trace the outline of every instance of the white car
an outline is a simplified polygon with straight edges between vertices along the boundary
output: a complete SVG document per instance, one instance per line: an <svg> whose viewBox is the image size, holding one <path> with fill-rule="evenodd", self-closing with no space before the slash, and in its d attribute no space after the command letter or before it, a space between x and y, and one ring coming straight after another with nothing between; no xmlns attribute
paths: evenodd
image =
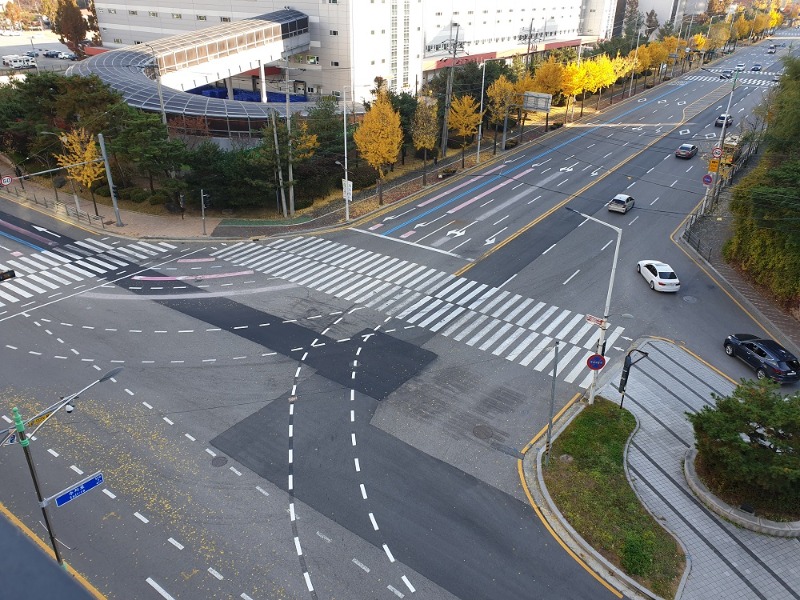
<svg viewBox="0 0 800 600"><path fill-rule="evenodd" d="M643 260L638 262L637 266L637 270L644 278L648 283L651 289L660 292L677 292L680 288L680 282L674 270L667 264L660 261L652 260Z"/></svg>
<svg viewBox="0 0 800 600"><path fill-rule="evenodd" d="M746 67L745 63L738 63L735 68L735 71L739 72L743 72L744 71Z"/></svg>
<svg viewBox="0 0 800 600"><path fill-rule="evenodd" d="M619 212L623 214L627 213L634 206L635 202L634 198L626 194L617 194L607 205L608 211L615 212Z"/></svg>

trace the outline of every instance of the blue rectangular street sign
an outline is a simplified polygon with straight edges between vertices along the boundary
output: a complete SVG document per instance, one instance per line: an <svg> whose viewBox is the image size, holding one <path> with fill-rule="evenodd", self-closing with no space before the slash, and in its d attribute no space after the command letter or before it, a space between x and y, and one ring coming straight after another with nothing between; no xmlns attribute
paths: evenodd
<svg viewBox="0 0 800 600"><path fill-rule="evenodd" d="M72 487L64 490L55 497L56 506L60 507L90 490L103 483L104 480L102 472L98 472L81 481Z"/></svg>

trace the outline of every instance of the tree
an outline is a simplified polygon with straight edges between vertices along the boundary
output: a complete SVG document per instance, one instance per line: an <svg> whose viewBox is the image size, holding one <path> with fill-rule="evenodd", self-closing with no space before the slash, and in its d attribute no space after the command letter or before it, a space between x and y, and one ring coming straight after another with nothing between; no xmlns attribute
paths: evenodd
<svg viewBox="0 0 800 600"><path fill-rule="evenodd" d="M565 66L562 79L563 83L562 88L562 93L566 96L565 109L565 124L567 119L566 116L569 110L570 100L572 98L573 108L574 111L575 96L583 90L583 80L581 67L576 62L572 62Z"/></svg>
<svg viewBox="0 0 800 600"><path fill-rule="evenodd" d="M741 13L734 23L734 28L735 38L739 40L743 39L749 35L751 29L751 25L749 21Z"/></svg>
<svg viewBox="0 0 800 600"><path fill-rule="evenodd" d="M655 30L659 28L659 21L655 10L651 10L645 14L645 35L648 39Z"/></svg>
<svg viewBox="0 0 800 600"><path fill-rule="evenodd" d="M658 30L656 35L658 39L663 41L665 38L675 36L676 31L675 30L673 21L666 21Z"/></svg>
<svg viewBox="0 0 800 600"><path fill-rule="evenodd" d="M476 133L483 114L479 112L479 108L474 99L468 95L464 95L454 99L451 105L450 122L450 126L462 139L461 150L462 148L462 169L465 165L465 150L468 138Z"/></svg>
<svg viewBox="0 0 800 600"><path fill-rule="evenodd" d="M494 146L494 154L496 154L497 136L499 125L503 122L508 111L515 100L516 95L516 91L513 83L502 74L496 81L487 88L486 95L488 99L488 110L490 117L490 122L494 123L495 127Z"/></svg>
<svg viewBox="0 0 800 600"><path fill-rule="evenodd" d="M700 412L687 415L694 428L697 450L703 465L726 490L746 494L751 498L762 496L773 497L774 503L797 507L800 502L800 393L785 397L778 391L778 385L766 379L759 381L742 381L730 396L713 395L715 406L703 408Z"/></svg>
<svg viewBox="0 0 800 600"><path fill-rule="evenodd" d="M659 41L648 43L647 47L650 57L651 63L651 67L655 67L657 74L662 75L665 71L661 69L666 63L668 59L668 50L664 43Z"/></svg>
<svg viewBox="0 0 800 600"><path fill-rule="evenodd" d="M643 15L639 10L639 0L627 0L624 13L624 36L630 45L635 44L637 35L644 24L645 19Z"/></svg>
<svg viewBox="0 0 800 600"><path fill-rule="evenodd" d="M4 13L5 17L11 25L12 29L16 29L18 24L20 24L22 20L22 12L21 7L14 2L10 1L6 3L4 9Z"/></svg>
<svg viewBox="0 0 800 600"><path fill-rule="evenodd" d="M558 94L563 89L563 82L564 66L551 57L548 61L539 65L535 72L533 80L533 90L542 93L554 95Z"/></svg>
<svg viewBox="0 0 800 600"><path fill-rule="evenodd" d="M426 178L427 152L435 149L437 139L438 129L438 124L437 115L438 109L436 100L427 96L420 96L417 101L417 105L412 126L412 141L416 150L423 150L423 186L427 185Z"/></svg>
<svg viewBox="0 0 800 600"><path fill-rule="evenodd" d="M378 173L377 183L379 192L379 204L383 205L383 180L385 173L385 168L396 161L403 139L403 134L400 123L400 116L392 107L386 93L379 93L375 101L354 134L354 139L361 155Z"/></svg>
<svg viewBox="0 0 800 600"><path fill-rule="evenodd" d="M58 0L58 6L56 14L56 18L52 23L52 30L59 35L59 41L67 46L70 50L82 56L83 52L78 43L85 39L88 28L80 10L74 0Z"/></svg>
<svg viewBox="0 0 800 600"><path fill-rule="evenodd" d="M64 153L55 155L56 160L59 165L65 167L70 178L90 191L96 215L99 216L97 205L92 186L104 176L105 172L99 149L91 132L83 128L79 128L59 136L64 148Z"/></svg>
<svg viewBox="0 0 800 600"><path fill-rule="evenodd" d="M166 174L179 168L185 153L185 147L181 141L169 139L167 129L161 121L160 115L130 108L124 118L125 126L112 140L110 145L113 151L135 163L139 169L148 175L150 191L155 193L154 180L156 174Z"/></svg>

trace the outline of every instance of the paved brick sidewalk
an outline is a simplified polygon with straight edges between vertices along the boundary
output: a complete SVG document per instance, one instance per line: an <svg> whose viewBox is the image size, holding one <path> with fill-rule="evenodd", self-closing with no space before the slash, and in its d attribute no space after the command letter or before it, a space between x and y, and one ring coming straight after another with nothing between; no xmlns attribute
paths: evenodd
<svg viewBox="0 0 800 600"><path fill-rule="evenodd" d="M734 389L734 384L675 344L657 340L648 340L639 347L649 355L631 370L624 406L637 417L640 427L631 441L627 459L630 478L637 493L651 512L671 531L676 534L686 548L691 562L689 574L680 599L728 598L733 599L761 598L765 600L800 599L800 539L764 536L735 526L713 514L695 498L683 475L683 462L687 449L694 444L693 430L686 417L687 412L693 413L708 405L713 405L712 393L727 395ZM620 398L616 387L615 382L604 386L599 393L610 399Z"/></svg>

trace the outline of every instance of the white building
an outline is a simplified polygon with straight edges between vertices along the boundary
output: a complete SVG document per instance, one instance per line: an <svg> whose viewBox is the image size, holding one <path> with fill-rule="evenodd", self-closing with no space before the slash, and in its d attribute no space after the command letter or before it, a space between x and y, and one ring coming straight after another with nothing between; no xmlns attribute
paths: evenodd
<svg viewBox="0 0 800 600"><path fill-rule="evenodd" d="M480 61L489 58L525 54L529 48L533 53L556 47L579 44L582 24L589 35L603 37L603 30L613 18L615 0L589 0L584 9L580 0L536 0L525 4L512 0L299 0L287 7L308 15L311 43L309 52L290 58L290 75L292 91L312 94L355 95L356 99L367 98L377 76L385 79L392 90L414 92L428 73L449 64L457 35L456 59ZM148 42L287 8L286 4L267 0L230 0L224 4L205 0L172 0L131 3L97 0L95 6L104 47L115 48ZM280 70L286 62L276 61L273 69L267 69L267 77L275 90L284 89ZM257 73L249 72L234 79L237 85L248 84L255 91L258 85Z"/></svg>

